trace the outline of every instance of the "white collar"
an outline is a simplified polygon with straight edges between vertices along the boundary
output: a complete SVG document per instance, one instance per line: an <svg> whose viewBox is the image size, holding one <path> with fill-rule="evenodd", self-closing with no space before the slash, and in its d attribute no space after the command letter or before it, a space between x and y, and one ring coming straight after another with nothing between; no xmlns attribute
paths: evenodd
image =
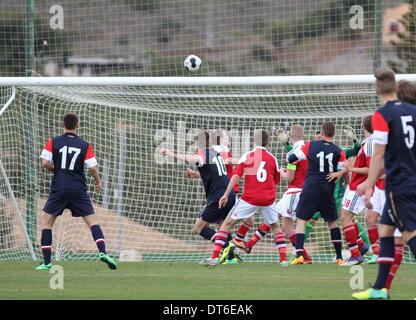
<svg viewBox="0 0 416 320"><path fill-rule="evenodd" d="M368 140L372 138L372 135L369 136L362 141L362 144L366 143Z"/></svg>
<svg viewBox="0 0 416 320"><path fill-rule="evenodd" d="M305 144L304 141L305 140L300 140L296 142L293 146L293 148L295 148L299 146L303 146Z"/></svg>

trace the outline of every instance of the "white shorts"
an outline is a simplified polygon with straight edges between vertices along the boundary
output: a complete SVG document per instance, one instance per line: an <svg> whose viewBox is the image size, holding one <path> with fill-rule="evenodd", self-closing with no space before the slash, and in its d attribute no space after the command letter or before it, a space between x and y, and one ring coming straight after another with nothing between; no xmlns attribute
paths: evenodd
<svg viewBox="0 0 416 320"><path fill-rule="evenodd" d="M372 210L376 212L381 216L383 211L386 200L385 191L386 190L382 190L376 187L375 187L373 195L371 199L371 202L373 206L373 208Z"/></svg>
<svg viewBox="0 0 416 320"><path fill-rule="evenodd" d="M279 214L283 216L292 219L294 222L296 219L296 208L298 204L300 195L302 190L301 188L289 188L284 194L281 199L277 204L277 209Z"/></svg>
<svg viewBox="0 0 416 320"><path fill-rule="evenodd" d="M349 211L355 214L358 214L367 209L366 208L364 202L363 197L358 195L355 191L350 190L348 186L344 194L344 196L342 202L342 209Z"/></svg>
<svg viewBox="0 0 416 320"><path fill-rule="evenodd" d="M402 237L402 233L400 232L398 228L396 228L394 233L394 237Z"/></svg>
<svg viewBox="0 0 416 320"><path fill-rule="evenodd" d="M263 217L265 223L270 225L278 221L278 216L277 207L275 203L271 205L267 206L258 206L250 204L246 202L240 198L236 204L233 208L230 213L230 217L235 220L240 220L240 219L244 220L254 215L258 209L262 213Z"/></svg>

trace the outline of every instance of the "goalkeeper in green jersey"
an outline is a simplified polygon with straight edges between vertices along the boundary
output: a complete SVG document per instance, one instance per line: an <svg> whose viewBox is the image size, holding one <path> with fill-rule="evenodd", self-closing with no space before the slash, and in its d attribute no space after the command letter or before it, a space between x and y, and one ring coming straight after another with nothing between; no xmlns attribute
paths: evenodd
<svg viewBox="0 0 416 320"><path fill-rule="evenodd" d="M352 127L346 127L345 133L349 139L353 140L354 146L350 148L343 148L347 159L357 155L361 147L361 143L359 142L354 130ZM342 205L342 201L345 191L345 182L344 178L340 178L336 183L334 194L336 202L337 209L338 213ZM282 129L280 127L277 131L277 140L283 143L288 153L293 147L289 142L289 134ZM321 216L321 212L316 212L312 219L307 222L305 233L305 241L309 238L311 231L313 227ZM368 236L365 230L361 224L357 220L356 222L360 231L360 236L366 245L371 246ZM316 133L315 137L316 141L321 139L321 135L320 131Z"/></svg>

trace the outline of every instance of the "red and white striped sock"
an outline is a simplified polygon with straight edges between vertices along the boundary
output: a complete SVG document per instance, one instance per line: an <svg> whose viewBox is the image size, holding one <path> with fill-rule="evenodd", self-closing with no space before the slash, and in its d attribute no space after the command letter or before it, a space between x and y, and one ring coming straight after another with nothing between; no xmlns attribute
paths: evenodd
<svg viewBox="0 0 416 320"><path fill-rule="evenodd" d="M379 253L379 236L377 227L370 227L367 229L369 238L371 245L372 250L374 254L378 255Z"/></svg>
<svg viewBox="0 0 416 320"><path fill-rule="evenodd" d="M278 249L280 257L280 262L286 261L287 260L286 253L286 246L285 237L283 233L278 233L274 235L274 239Z"/></svg>
<svg viewBox="0 0 416 320"><path fill-rule="evenodd" d="M403 244L395 244L395 253L394 260L393 264L390 269L388 279L387 277L386 287L389 291L391 287L391 284L400 265L402 261L403 258L404 248Z"/></svg>
<svg viewBox="0 0 416 320"><path fill-rule="evenodd" d="M213 253L211 258L214 259L219 257L220 253L223 248L225 243L226 243L228 236L228 232L222 231L218 231L215 237L215 243Z"/></svg>
<svg viewBox="0 0 416 320"><path fill-rule="evenodd" d="M259 241L265 236L270 229L269 225L266 224L262 224L256 231L253 235L251 239L248 241L247 242L247 246L251 248Z"/></svg>
<svg viewBox="0 0 416 320"><path fill-rule="evenodd" d="M357 258L361 255L360 254L357 242L357 236L355 227L353 224L343 228L343 229L347 246L348 246L351 253L351 257Z"/></svg>
<svg viewBox="0 0 416 320"><path fill-rule="evenodd" d="M245 237L252 226L246 223L242 223L239 228L238 228L236 232L235 239L240 241L244 241Z"/></svg>

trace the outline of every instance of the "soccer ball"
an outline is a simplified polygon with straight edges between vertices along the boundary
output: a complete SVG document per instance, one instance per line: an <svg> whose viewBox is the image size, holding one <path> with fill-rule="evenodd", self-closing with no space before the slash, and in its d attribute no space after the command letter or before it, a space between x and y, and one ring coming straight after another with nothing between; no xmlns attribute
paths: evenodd
<svg viewBox="0 0 416 320"><path fill-rule="evenodd" d="M200 58L198 56L194 55L189 55L184 61L184 66L187 70L191 72L195 72L199 70L201 66L202 62Z"/></svg>

